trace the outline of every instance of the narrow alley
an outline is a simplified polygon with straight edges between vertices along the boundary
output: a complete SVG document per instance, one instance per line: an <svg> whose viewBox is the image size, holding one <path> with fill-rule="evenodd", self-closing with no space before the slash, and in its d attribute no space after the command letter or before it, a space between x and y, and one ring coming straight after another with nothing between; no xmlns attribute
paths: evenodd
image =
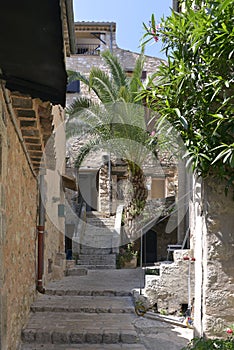
<svg viewBox="0 0 234 350"><path fill-rule="evenodd" d="M167 323L140 317L135 314L132 294L133 290L139 290L142 282L142 273L141 269L101 270L89 270L85 276L78 267L77 274L81 271L82 276L66 276L60 281L50 283L47 287L45 295L40 295L36 302L31 306L31 315L27 324L22 332L22 343L21 350L33 350L86 349L99 350L104 349L113 350L117 349L134 350L180 350L188 341L192 334L191 330L173 326Z"/></svg>

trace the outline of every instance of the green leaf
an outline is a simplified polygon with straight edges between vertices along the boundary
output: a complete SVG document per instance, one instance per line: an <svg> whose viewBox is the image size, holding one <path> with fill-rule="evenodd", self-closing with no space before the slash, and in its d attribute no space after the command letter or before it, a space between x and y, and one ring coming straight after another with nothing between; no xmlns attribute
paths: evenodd
<svg viewBox="0 0 234 350"><path fill-rule="evenodd" d="M226 0L222 1L222 2L219 7L219 10L222 11L226 9L229 5L233 5L233 1L231 0Z"/></svg>

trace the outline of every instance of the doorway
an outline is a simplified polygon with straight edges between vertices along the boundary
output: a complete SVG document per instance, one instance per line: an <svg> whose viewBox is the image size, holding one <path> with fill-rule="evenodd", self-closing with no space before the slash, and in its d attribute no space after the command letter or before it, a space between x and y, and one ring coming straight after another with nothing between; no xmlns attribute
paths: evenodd
<svg viewBox="0 0 234 350"><path fill-rule="evenodd" d="M149 230L143 237L143 253L142 258L143 262L143 266L149 266L154 264L157 260L157 234L155 231L151 230Z"/></svg>

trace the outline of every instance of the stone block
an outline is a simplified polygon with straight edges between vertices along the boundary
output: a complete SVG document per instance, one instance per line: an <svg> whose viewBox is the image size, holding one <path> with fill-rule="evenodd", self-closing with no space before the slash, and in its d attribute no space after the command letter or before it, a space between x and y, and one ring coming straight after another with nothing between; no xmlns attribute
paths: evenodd
<svg viewBox="0 0 234 350"><path fill-rule="evenodd" d="M12 103L14 108L16 108L31 109L32 107L32 99L30 98L24 98L20 96L12 96Z"/></svg>
<svg viewBox="0 0 234 350"><path fill-rule="evenodd" d="M51 332L44 330L38 330L36 333L35 337L36 343L43 343L41 344L51 343L52 337L52 336Z"/></svg>
<svg viewBox="0 0 234 350"><path fill-rule="evenodd" d="M36 331L37 330L31 329L24 329L22 332L22 333L21 337L23 342L28 343L33 342L35 341Z"/></svg>
<svg viewBox="0 0 234 350"><path fill-rule="evenodd" d="M52 342L55 344L69 344L69 334L66 330L65 328L62 332L62 329L59 333L59 331L54 331L52 335Z"/></svg>
<svg viewBox="0 0 234 350"><path fill-rule="evenodd" d="M103 343L110 344L114 344L119 343L120 339L120 335L119 332L111 330L106 330L105 332L104 330L103 337Z"/></svg>
<svg viewBox="0 0 234 350"><path fill-rule="evenodd" d="M68 269L76 267L75 266L75 260L66 260L66 268Z"/></svg>
<svg viewBox="0 0 234 350"><path fill-rule="evenodd" d="M86 342L89 343L95 344L100 343L104 342L103 341L103 336L100 330L98 329L96 330L88 330L86 334Z"/></svg>
<svg viewBox="0 0 234 350"><path fill-rule="evenodd" d="M173 259L175 262L178 261L183 260L183 258L189 256L187 257L192 258L194 253L192 249L178 249L173 252Z"/></svg>
<svg viewBox="0 0 234 350"><path fill-rule="evenodd" d="M133 331L121 331L120 339L122 343L133 344L137 343L138 339L136 331L132 330Z"/></svg>
<svg viewBox="0 0 234 350"><path fill-rule="evenodd" d="M73 344L78 344L85 343L86 340L86 336L85 332L79 332L81 333L75 332L72 331L70 334L70 343Z"/></svg>
<svg viewBox="0 0 234 350"><path fill-rule="evenodd" d="M36 118L36 115L34 110L32 109L18 109L17 112L18 117L21 118L32 118L32 119Z"/></svg>

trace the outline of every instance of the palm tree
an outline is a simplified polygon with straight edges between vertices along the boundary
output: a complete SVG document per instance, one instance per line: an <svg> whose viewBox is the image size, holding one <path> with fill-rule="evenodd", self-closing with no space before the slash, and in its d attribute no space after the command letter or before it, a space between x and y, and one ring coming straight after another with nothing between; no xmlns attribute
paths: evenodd
<svg viewBox="0 0 234 350"><path fill-rule="evenodd" d="M85 84L95 94L97 98L79 96L67 109L68 117L68 134L77 133L77 129L90 137L80 150L76 160L76 166L79 167L84 159L91 150L105 146L125 161L128 169L128 182L131 183L131 189L125 203L125 222L130 229L130 234L133 235L136 228L134 225L134 220L140 213L145 205L147 194L145 183L145 178L142 166L147 156L147 153L155 147L150 142L149 130L146 121L144 108L141 102L135 102L135 98L142 85L141 79L144 61L142 54L137 60L131 77L129 78L116 57L109 51L105 51L102 56L109 70L110 75L96 67L92 68L88 78L74 71L68 71L69 81L79 80Z"/></svg>

